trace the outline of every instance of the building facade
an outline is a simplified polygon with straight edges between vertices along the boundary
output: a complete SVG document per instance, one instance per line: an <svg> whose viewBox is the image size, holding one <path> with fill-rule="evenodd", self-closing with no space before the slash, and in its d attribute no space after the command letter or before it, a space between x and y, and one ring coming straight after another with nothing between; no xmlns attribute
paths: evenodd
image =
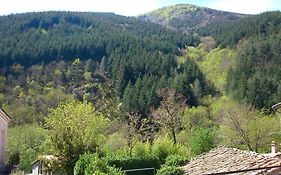
<svg viewBox="0 0 281 175"><path fill-rule="evenodd" d="M8 128L8 124L10 121L10 119L6 113L1 109L0 110L0 165L5 165L6 161L6 157L7 143L7 136Z"/></svg>

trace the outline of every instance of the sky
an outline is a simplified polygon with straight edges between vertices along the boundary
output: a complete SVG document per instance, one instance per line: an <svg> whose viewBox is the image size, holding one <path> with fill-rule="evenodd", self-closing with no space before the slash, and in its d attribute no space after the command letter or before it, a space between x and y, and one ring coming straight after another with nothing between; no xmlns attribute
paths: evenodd
<svg viewBox="0 0 281 175"><path fill-rule="evenodd" d="M6 15L14 13L34 12L43 11L79 11L102 12L113 12L120 15L129 16L135 16L161 8L166 6L178 4L192 4L200 6L207 7L219 10L241 13L250 14L258 14L262 12L276 10L281 10L281 0L0 0L0 15Z"/></svg>

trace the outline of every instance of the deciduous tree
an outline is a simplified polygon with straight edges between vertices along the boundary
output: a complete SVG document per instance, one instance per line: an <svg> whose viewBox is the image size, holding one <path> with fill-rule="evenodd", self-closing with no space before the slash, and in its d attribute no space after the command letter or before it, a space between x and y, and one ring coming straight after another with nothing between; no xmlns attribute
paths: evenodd
<svg viewBox="0 0 281 175"><path fill-rule="evenodd" d="M167 129L170 134L175 144L177 141L176 136L176 132L178 131L182 124L182 115L185 105L186 107L185 99L173 89L163 89L158 92L158 93L161 98L162 96L162 101L160 102L160 106L155 110L153 111L153 115L156 122L157 123L158 123L163 127Z"/></svg>
<svg viewBox="0 0 281 175"><path fill-rule="evenodd" d="M97 152L99 145L103 141L104 137L105 130L108 124L108 120L103 115L96 112L93 106L90 103L72 102L71 103L59 105L59 106L51 111L46 120L46 125L49 130L49 134L50 138L49 142L51 147L51 151L54 155L58 157L64 171L68 174L73 174L73 168L80 155L86 152Z"/></svg>
<svg viewBox="0 0 281 175"><path fill-rule="evenodd" d="M221 115L223 115L222 121L222 125L220 127L220 132L222 139L227 144L235 145L246 146L249 150L258 152L263 148L267 148L271 141L277 139L278 133L280 129L280 123L279 119L275 116L271 115L266 115L262 112L260 112L253 108L248 106L243 105L239 105L235 104L237 105L226 106L226 108L222 111Z"/></svg>

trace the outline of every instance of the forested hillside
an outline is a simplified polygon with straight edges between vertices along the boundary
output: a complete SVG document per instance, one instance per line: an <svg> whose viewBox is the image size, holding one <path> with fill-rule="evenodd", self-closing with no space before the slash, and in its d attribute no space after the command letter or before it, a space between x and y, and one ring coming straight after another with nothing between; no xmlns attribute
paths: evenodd
<svg viewBox="0 0 281 175"><path fill-rule="evenodd" d="M8 164L18 165L17 171L30 171L32 162L40 155L55 155L55 161L45 162L50 170L61 171L67 174L125 174L120 170L155 167L158 175L165 174L183 174L181 167L191 158L222 144L228 146L260 152L267 152L271 141L279 141L280 120L269 107L281 100L281 25L281 12L270 12L253 16L230 13L189 5L178 5L158 10L138 17L124 17L112 13L50 12L17 14L0 17L0 105L11 118L9 137Z"/></svg>
<svg viewBox="0 0 281 175"><path fill-rule="evenodd" d="M190 47L185 51L186 56L197 62L200 66L202 71L215 86L221 91L225 91L236 100L252 105L260 109L263 108L269 109L275 103L281 100L279 86L281 77L279 74L280 70L279 66L280 40L281 17L280 12L268 12L258 15L244 15L220 11L191 5L181 4L160 9L144 15L139 18L150 21L181 31L188 31L194 35L201 37L201 42L205 45L195 48ZM211 54L215 52L224 52L221 49L231 50L232 54L230 59L227 52L224 56ZM219 67L223 60L224 67ZM219 76L216 72L221 72ZM209 37L214 39L205 39Z"/></svg>
<svg viewBox="0 0 281 175"><path fill-rule="evenodd" d="M237 65L229 71L227 82L227 92L237 100L246 102L258 108L265 108L269 109L273 104L281 101L281 93L280 84L281 80L280 71L281 73L280 65L281 61L280 57L281 51L280 39L281 33L281 12L268 12L260 15L234 22L230 22L221 24L213 24L200 31L202 35L210 35L214 37L218 46L221 47L240 48L236 59Z"/></svg>
<svg viewBox="0 0 281 175"><path fill-rule="evenodd" d="M46 12L42 13L31 13L12 15L0 17L1 24L0 29L0 61L1 80L0 87L0 101L2 108L12 117L9 155L15 157L19 156L20 170L30 170L30 164L38 154L49 153L51 149L45 149L47 137L44 131L45 127L52 128L47 121L51 110L57 108L61 103L77 105L81 102L93 104L96 112L103 115L113 123L117 123L117 128L107 129L110 134L121 133L128 124L130 128L135 128L134 133L130 133L128 146L131 150L131 140L139 135L142 141L153 140L160 128L160 124L153 118L153 112L160 107L165 96L171 93L181 97L184 106L197 106L205 95L213 93L214 89L206 80L200 69L194 61L190 60L183 63L178 63L176 58L182 54L181 50L189 46L198 46L199 38L191 35L187 35L135 18L130 18L107 13ZM76 154L72 161L77 161L80 154ZM177 132L178 127L174 127L173 132ZM165 93L159 92L166 88ZM173 137L175 143L177 137ZM121 146L124 141L120 141ZM30 133L34 129L34 133Z"/></svg>
<svg viewBox="0 0 281 175"><path fill-rule="evenodd" d="M245 18L249 17L251 15L240 14L216 10L208 8L187 4L177 4L179 5L165 7L161 9L156 10L140 16L138 17L146 21L150 21L154 23L160 24L169 28L175 29L179 31L192 34L196 30L209 25L214 24L221 23L229 21L234 21Z"/></svg>
<svg viewBox="0 0 281 175"><path fill-rule="evenodd" d="M178 33L170 31L157 25L149 24L133 18L128 18L111 14L59 12L47 12L45 13L30 13L18 15L11 15L1 17L0 35L2 40L1 45L1 67L6 66L10 66L11 64L18 63L24 66L30 66L34 64L46 63L58 59L71 60L75 58L87 59L91 59L99 61L103 56L108 57L114 52L124 51L126 53L131 50L138 50L135 48L140 47L147 52L150 51L160 51L164 54L179 54L178 49L188 45L193 45L199 42L191 36L183 36ZM138 47L131 48L133 44ZM118 44L122 42L122 46Z"/></svg>
<svg viewBox="0 0 281 175"><path fill-rule="evenodd" d="M158 103L154 93L159 87L178 86L181 82L174 82L173 78L181 76L181 81L188 81L186 87L193 84L195 80L199 81L201 89L207 88L204 77L192 62L184 64L179 69L174 57L181 54L179 50L189 45L196 45L200 41L196 38L171 31L158 25L143 22L134 18L128 18L111 14L80 13L62 12L48 12L46 13L34 13L1 17L1 50L0 54L1 64L2 104L14 104L20 94L22 98L32 99L34 104L38 104L37 97L30 98L35 91L39 94L50 93L46 88L58 88L67 94L73 94L75 98L82 99L84 95L89 100L97 97L93 92L97 91L97 82L114 89L111 93L122 100L124 95L129 99L128 94L124 94L126 87L140 86L139 92L147 97L141 101L136 99L136 103L143 103L135 109L144 114L152 106ZM196 105L196 100L190 87L184 90L178 87L189 100L191 105ZM189 81L185 78L187 72L191 73ZM23 100L27 103L30 100Z"/></svg>

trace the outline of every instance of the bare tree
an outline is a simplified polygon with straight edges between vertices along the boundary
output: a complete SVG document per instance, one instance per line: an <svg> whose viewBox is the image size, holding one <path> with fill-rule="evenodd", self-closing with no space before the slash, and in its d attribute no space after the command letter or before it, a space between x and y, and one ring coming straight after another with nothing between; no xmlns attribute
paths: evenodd
<svg viewBox="0 0 281 175"><path fill-rule="evenodd" d="M132 149L134 145L133 140L134 142L134 138L138 137L139 140L146 141L151 141L154 139L155 133L155 125L150 119L139 114L135 112L127 112L126 115L127 117L125 127L126 127L126 131L127 145L129 149L129 155L131 155L132 151Z"/></svg>
<svg viewBox="0 0 281 175"><path fill-rule="evenodd" d="M126 132L127 146L129 150L129 154L131 157L133 145L133 139L135 135L136 137L137 133L137 129L138 121L140 118L140 117L137 113L131 112L127 112L126 116L127 116L126 122L125 127L126 125Z"/></svg>
<svg viewBox="0 0 281 175"><path fill-rule="evenodd" d="M262 147L268 147L272 140L274 140L277 135L274 133L278 133L280 124L278 117L270 115L266 115L258 111L252 107L239 104L234 105L226 106L225 105L225 109L221 112L222 119L221 128L224 128L221 133L222 136L225 137L225 140L230 140L231 144L237 145L241 144L246 146L249 150L258 152Z"/></svg>
<svg viewBox="0 0 281 175"><path fill-rule="evenodd" d="M177 90L171 89L166 89L159 90L158 94L162 99L158 108L152 112L156 123L157 123L161 126L167 129L170 134L172 138L174 143L178 142L177 141L176 137L176 133L182 125L182 116L184 109L186 105L185 100L186 99L175 91Z"/></svg>

